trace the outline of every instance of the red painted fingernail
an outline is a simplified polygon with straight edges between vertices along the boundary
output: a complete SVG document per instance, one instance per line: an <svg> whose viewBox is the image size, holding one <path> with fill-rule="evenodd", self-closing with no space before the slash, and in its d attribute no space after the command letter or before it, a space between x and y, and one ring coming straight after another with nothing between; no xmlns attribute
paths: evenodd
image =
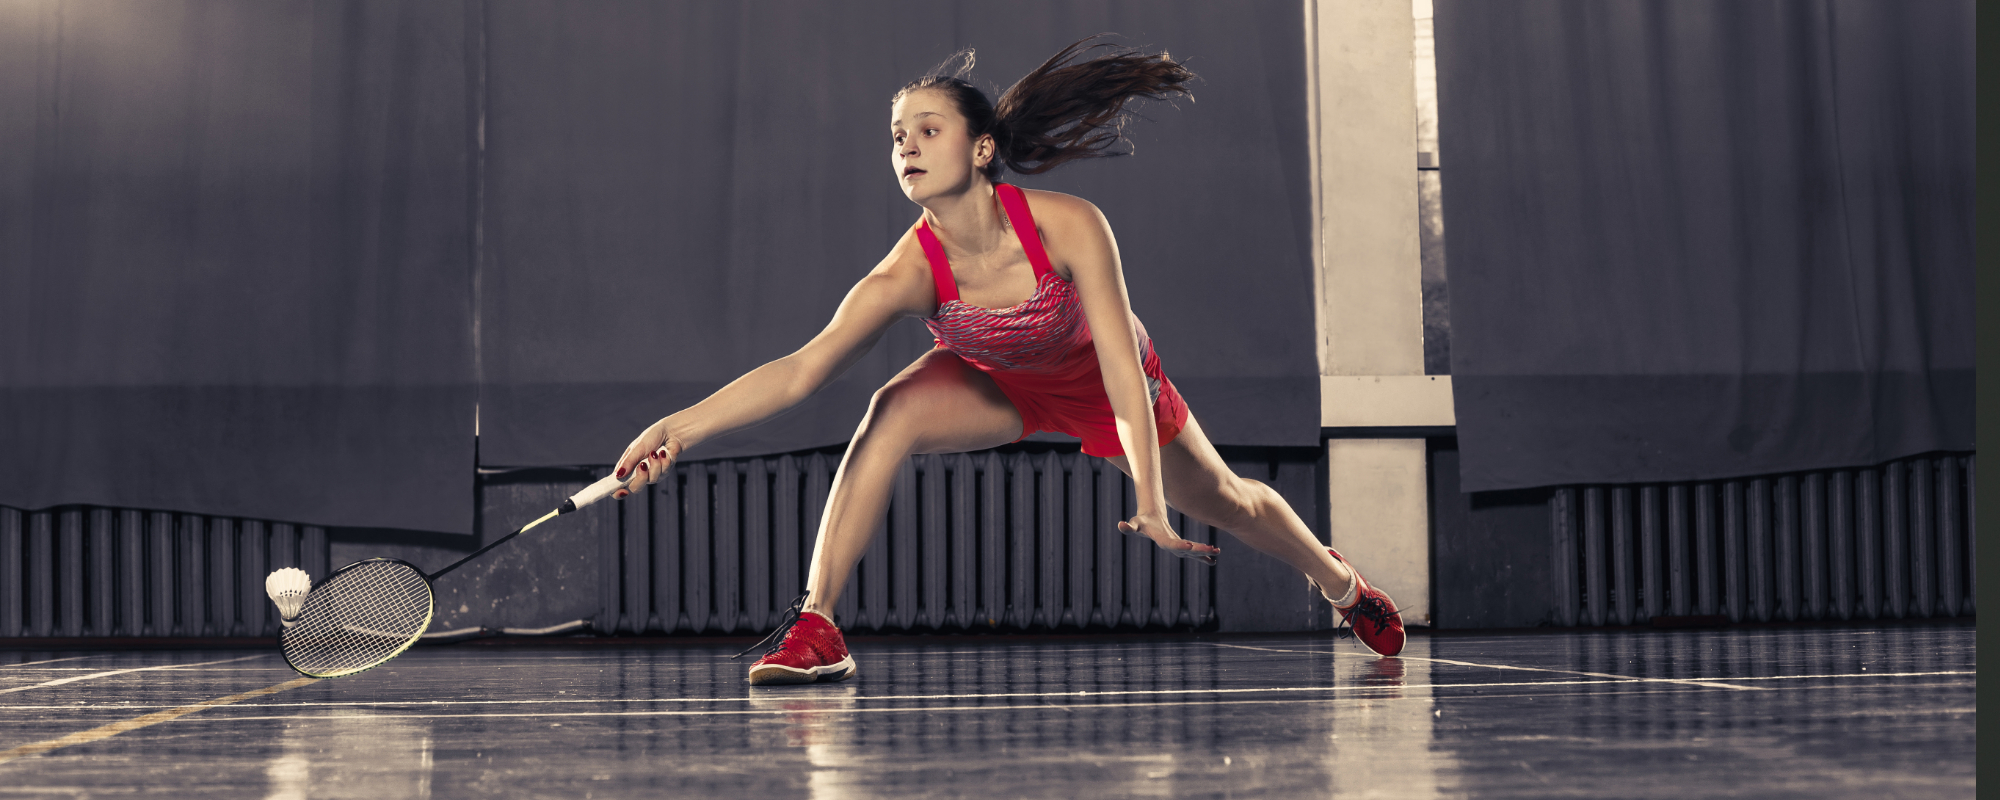
<svg viewBox="0 0 2000 800"><path fill-rule="evenodd" d="M645 470L649 469L647 463L642 462L636 466L640 469Z"/></svg>

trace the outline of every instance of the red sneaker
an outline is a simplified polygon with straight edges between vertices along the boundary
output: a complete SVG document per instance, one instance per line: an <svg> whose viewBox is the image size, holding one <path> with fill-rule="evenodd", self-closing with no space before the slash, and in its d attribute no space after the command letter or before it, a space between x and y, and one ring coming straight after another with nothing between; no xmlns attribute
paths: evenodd
<svg viewBox="0 0 2000 800"><path fill-rule="evenodd" d="M783 635L783 639L750 667L749 682L753 685L811 683L821 681L840 681L852 677L856 671L855 661L847 651L842 635L829 619L817 613L801 611L772 635Z"/></svg>
<svg viewBox="0 0 2000 800"><path fill-rule="evenodd" d="M1334 607L1354 637L1370 650L1382 656L1396 656L1406 644L1406 635L1400 615L1389 596L1371 585L1336 551L1329 548L1328 552L1336 560L1348 565L1355 582L1356 601L1348 608Z"/></svg>

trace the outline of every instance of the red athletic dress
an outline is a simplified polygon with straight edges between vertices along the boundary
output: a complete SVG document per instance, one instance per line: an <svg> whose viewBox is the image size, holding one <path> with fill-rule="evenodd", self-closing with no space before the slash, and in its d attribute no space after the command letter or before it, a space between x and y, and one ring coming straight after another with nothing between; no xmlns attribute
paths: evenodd
<svg viewBox="0 0 2000 800"><path fill-rule="evenodd" d="M926 222L917 231L933 274L940 305L926 323L940 348L951 351L989 375L1017 409L1023 419L1023 438L1037 431L1055 431L1080 438L1086 455L1105 457L1124 455L1081 301L1071 283L1053 271L1021 189L1001 183L995 191L1036 273L1037 290L1025 303L1005 309L987 309L962 302L945 252ZM1149 337L1135 315L1133 322L1139 335L1143 371L1147 378L1161 445L1171 442L1187 422L1188 408L1164 373Z"/></svg>

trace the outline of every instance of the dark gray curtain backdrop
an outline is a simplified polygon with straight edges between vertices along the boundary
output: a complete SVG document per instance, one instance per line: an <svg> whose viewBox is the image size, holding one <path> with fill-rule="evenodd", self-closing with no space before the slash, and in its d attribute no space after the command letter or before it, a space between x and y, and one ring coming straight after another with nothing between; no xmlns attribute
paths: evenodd
<svg viewBox="0 0 2000 800"><path fill-rule="evenodd" d="M353 526L390 526L467 533L471 526L474 388L471 379L466 9L461 3L21 0L0 5L0 504L31 509L75 502Z"/></svg>
<svg viewBox="0 0 2000 800"><path fill-rule="evenodd" d="M1302 14L1297 2L818 3L801 1L745 3L493 3L488 9L486 228L481 274L481 461L489 465L607 464L642 427L705 396L747 370L798 348L822 327L851 285L878 262L921 210L901 196L889 166L888 97L964 45L979 49L974 79L993 94L1076 38L1113 30L1121 43L1167 49L1202 76L1194 101L1142 109L1151 120L1132 127L1138 154L1011 180L1082 196L1101 206L1116 232L1135 309L1155 339L1164 363L1215 441L1236 444L1314 444L1317 430ZM874 389L931 346L923 326L906 320L842 379L791 414L705 446L694 457L777 452L842 442L850 437Z"/></svg>
<svg viewBox="0 0 2000 800"><path fill-rule="evenodd" d="M1583 483L1686 480L1869 464L1923 451L1973 449L1974 6L1969 0L1758 0L1438 0L1435 19L1452 307L1452 361L1465 491Z"/></svg>

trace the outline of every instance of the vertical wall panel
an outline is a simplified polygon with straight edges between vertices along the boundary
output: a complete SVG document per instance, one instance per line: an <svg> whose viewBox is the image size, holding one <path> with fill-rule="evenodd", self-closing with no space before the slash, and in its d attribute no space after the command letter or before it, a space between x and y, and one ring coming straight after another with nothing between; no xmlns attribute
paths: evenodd
<svg viewBox="0 0 2000 800"><path fill-rule="evenodd" d="M119 616L114 632L121 636L145 636L146 604L149 596L146 589L147 539L144 513L134 509L121 509L117 513ZM0 565L0 584L10 580L4 567ZM4 534L0 534L0 549L5 547ZM8 634L0 630L0 637ZM4 522L0 522L0 528L4 528Z"/></svg>
<svg viewBox="0 0 2000 800"><path fill-rule="evenodd" d="M0 508L0 637L20 637L26 629L27 585L23 515L21 511L11 508Z"/></svg>
<svg viewBox="0 0 2000 800"><path fill-rule="evenodd" d="M1051 628L1061 623L1066 585L1063 566L1066 550L1062 501L1064 484L1062 463L1058 454L1050 450L1036 458L1036 500L1035 504L1036 536L1036 624Z"/></svg>
<svg viewBox="0 0 2000 800"><path fill-rule="evenodd" d="M687 629L696 632L711 630L713 604L711 547L714 537L711 525L711 489L709 464L693 463L688 465L683 488L682 509L682 543L684 558L681 577L683 590L682 608L687 620Z"/></svg>
<svg viewBox="0 0 2000 800"><path fill-rule="evenodd" d="M1694 614L1713 615L1720 613L1720 589L1721 573L1718 550L1719 544L1716 520L1716 486L1711 483L1701 483L1693 487L1694 582Z"/></svg>
<svg viewBox="0 0 2000 800"><path fill-rule="evenodd" d="M1692 578L1690 562L1692 547L1692 531L1689 490L1685 484L1675 484L1668 487L1666 495L1667 533L1668 604L1669 614L1682 617L1692 612Z"/></svg>
<svg viewBox="0 0 2000 800"><path fill-rule="evenodd" d="M1832 600L1830 612L1834 618L1845 620L1853 618L1857 596L1854 575L1854 473L1850 470L1838 470L1831 475L1827 497L1828 537L1828 590Z"/></svg>
<svg viewBox="0 0 2000 800"><path fill-rule="evenodd" d="M265 523L260 520L240 520L237 525L237 552L238 562L236 594L242 635L257 636L275 635L275 630L268 630L270 613L274 609L263 590L263 581L269 571L267 553L268 536Z"/></svg>
<svg viewBox="0 0 2000 800"><path fill-rule="evenodd" d="M206 591L206 567L208 563L206 543L206 519L200 515L183 514L178 517L176 529L176 541L178 545L178 570L175 595L179 601L174 632L178 636L207 636ZM324 576L323 571L314 575Z"/></svg>
<svg viewBox="0 0 2000 800"><path fill-rule="evenodd" d="M914 459L906 458L901 461L895 475L889 512L890 522L889 538L890 558L882 574L888 601L886 609L889 613L876 615L877 625L907 630L913 627L917 618L920 536L917 526L918 515L917 480ZM877 595L871 591L870 599Z"/></svg>
<svg viewBox="0 0 2000 800"><path fill-rule="evenodd" d="M769 460L759 458L747 462L743 483L743 614L748 632L764 632L775 627L776 621L772 611L772 538Z"/></svg>
<svg viewBox="0 0 2000 800"><path fill-rule="evenodd" d="M1773 549L1771 486L1768 480L1760 478L1750 481L1746 502L1748 524L1749 614L1754 621L1765 622L1773 619L1776 596Z"/></svg>
<svg viewBox="0 0 2000 800"><path fill-rule="evenodd" d="M209 567L206 572L209 619L205 636L239 636L233 584L236 574L234 519L211 517L208 522Z"/></svg>
<svg viewBox="0 0 2000 800"><path fill-rule="evenodd" d="M1161 624L1155 598L1153 560L1155 548L1149 540L1140 535L1121 535L1125 543L1124 551L1126 594L1126 605L1131 614L1130 625L1145 627ZM1120 482L1120 519L1130 519L1136 512L1136 486L1130 479Z"/></svg>
<svg viewBox="0 0 2000 800"><path fill-rule="evenodd" d="M1825 482L1823 473L1813 472L1803 478L1800 505L1801 564L1803 588L1802 616L1811 619L1825 619L1829 605L1827 594L1827 538Z"/></svg>
<svg viewBox="0 0 2000 800"><path fill-rule="evenodd" d="M1606 560L1606 549L1609 539L1606 529L1605 490L1600 487L1589 487L1583 490L1583 525L1582 548L1585 587L1584 612L1585 625L1599 626L1607 623L1611 592L1607 579Z"/></svg>
<svg viewBox="0 0 2000 800"><path fill-rule="evenodd" d="M1668 614L1666 606L1666 576L1664 532L1665 516L1660 487L1649 485L1641 488L1639 493L1640 567L1641 620Z"/></svg>
<svg viewBox="0 0 2000 800"><path fill-rule="evenodd" d="M1577 490L1573 488L1561 488L1551 495L1550 509L1552 540L1552 582L1554 617L1558 625L1573 626L1579 623L1577 572L1578 557Z"/></svg>
<svg viewBox="0 0 2000 800"><path fill-rule="evenodd" d="M1114 466L1100 461L1095 472L1092 499L1094 511L1093 539L1096 544L1097 579L1095 589L1095 608L1090 621L1098 625L1130 625L1130 615L1125 603L1125 537L1118 532L1117 523L1121 521L1124 474Z"/></svg>
<svg viewBox="0 0 2000 800"><path fill-rule="evenodd" d="M1748 591L1746 578L1747 563L1744 487L1741 481L1729 481L1723 485L1723 556L1724 568L1723 593L1727 616L1731 622L1742 622L1747 612L1746 598Z"/></svg>
<svg viewBox="0 0 2000 800"><path fill-rule="evenodd" d="M1910 607L1914 616L1922 618L1932 616L1936 595L1935 577L1938 566L1936 556L1935 506L1932 494L1934 468L1930 458L1915 458L1908 462L1909 475L1910 555Z"/></svg>
<svg viewBox="0 0 2000 800"><path fill-rule="evenodd" d="M609 596L608 611L615 611L617 624L609 630L624 634L639 634L648 627L652 613L651 596L653 559L651 530L654 514L654 506L660 498L657 486L676 481L676 472L669 468L667 475L621 501L614 532L618 545L614 552L615 558L600 566L600 573L605 576L600 588ZM605 631L606 620L594 620L593 629Z"/></svg>
<svg viewBox="0 0 2000 800"><path fill-rule="evenodd" d="M951 531L950 574L951 613L947 624L954 630L964 630L972 627L977 616L977 534L975 488L977 484L977 469L971 456L961 453L950 456L950 527Z"/></svg>
<svg viewBox="0 0 2000 800"><path fill-rule="evenodd" d="M87 589L87 598L83 628L86 635L97 637L114 635L115 601L115 588L117 584L114 511L108 508L92 507L85 518L87 567L84 583Z"/></svg>
<svg viewBox="0 0 2000 800"><path fill-rule="evenodd" d="M1976 501L1978 484L1976 480L1976 456L1969 456L1964 458L1965 480L1965 554L1964 561L1966 565L1962 610L1963 614L1974 614L1977 589L1978 561L1976 547L1979 536L1976 521Z"/></svg>
<svg viewBox="0 0 2000 800"><path fill-rule="evenodd" d="M1035 482L1030 455L1017 453L1005 458L1009 473L1008 480L1009 557L1008 582L1009 621L1014 625L1027 628L1035 623L1035 557L1036 533Z"/></svg>
<svg viewBox="0 0 2000 800"><path fill-rule="evenodd" d="M1881 618L1885 612L1884 602L1886 569L1883 524L1880 497L1880 473L1873 469L1864 469L1857 474L1855 496L1857 585L1861 616L1868 619Z"/></svg>
<svg viewBox="0 0 2000 800"><path fill-rule="evenodd" d="M77 637L83 636L86 589L84 578L86 561L85 546L84 515L82 508L70 507L57 512L57 564L61 573L57 582L59 615L56 636Z"/></svg>
<svg viewBox="0 0 2000 800"><path fill-rule="evenodd" d="M329 548L324 527L308 525L303 527L300 537L300 568L319 578L323 578L329 571Z"/></svg>
<svg viewBox="0 0 2000 800"><path fill-rule="evenodd" d="M1096 533L1092 525L1094 518L1092 461L1099 460L1079 453L1063 455L1064 471L1063 510L1067 544L1064 567L1067 578L1062 625L1085 626L1092 617L1096 566L1094 562Z"/></svg>
<svg viewBox="0 0 2000 800"><path fill-rule="evenodd" d="M1909 532L1905 466L1900 462L1892 462L1884 467L1882 480L1883 542L1883 590L1885 601L1884 614L1891 618L1903 618L1908 614L1909 600L1908 578L1910 570L1909 557Z"/></svg>
<svg viewBox="0 0 2000 800"><path fill-rule="evenodd" d="M1960 531L1964 530L1960 508L1961 490L1957 457L1946 456L1936 460L1938 478L1935 492L1937 501L1938 585L1938 597L1941 616L1959 617L1961 594L1961 560Z"/></svg>
<svg viewBox="0 0 2000 800"><path fill-rule="evenodd" d="M156 637L173 636L176 632L176 585L179 574L177 547L177 524L175 515L165 512L152 512L148 518L147 530L148 548L148 611L146 635ZM312 572L315 581L325 578L324 572ZM287 566L298 565L294 562Z"/></svg>
<svg viewBox="0 0 2000 800"><path fill-rule="evenodd" d="M743 539L742 518L742 463L734 461L718 461L713 465L714 477L712 524L714 541L711 552L715 560L713 575L713 626L721 632L738 632L746 628L743 613L744 567L742 556Z"/></svg>
<svg viewBox="0 0 2000 800"><path fill-rule="evenodd" d="M1800 572L1798 550L1799 536L1797 490L1798 481L1795 476L1787 475L1779 478L1775 483L1773 494L1773 535L1776 573L1775 580L1778 598L1776 610L1779 618L1789 621L1801 618L1801 593L1799 583Z"/></svg>
<svg viewBox="0 0 2000 800"><path fill-rule="evenodd" d="M682 486L688 475L687 466L677 465L667 478L656 483L651 493L652 541L651 613L646 624L647 628L660 631L683 630L692 627L684 614L685 562L683 551L684 491Z"/></svg>
<svg viewBox="0 0 2000 800"><path fill-rule="evenodd" d="M918 468L920 517L918 542L921 564L914 579L919 584L920 608L914 624L919 628L932 631L943 629L948 623L949 554L950 544L947 492L948 477L943 456L932 454L915 458Z"/></svg>
<svg viewBox="0 0 2000 800"><path fill-rule="evenodd" d="M1632 492L1629 487L1620 486L1609 489L1610 568L1609 589L1613 595L1610 604L1610 624L1629 625L1637 621L1637 594L1636 534L1633 523Z"/></svg>
<svg viewBox="0 0 2000 800"><path fill-rule="evenodd" d="M980 468L979 550L980 556L976 571L980 582L980 611L974 622L994 628L1007 619L1007 594L1005 590L1009 567L1005 543L1007 535L1005 466L998 452L989 451L978 457Z"/></svg>

